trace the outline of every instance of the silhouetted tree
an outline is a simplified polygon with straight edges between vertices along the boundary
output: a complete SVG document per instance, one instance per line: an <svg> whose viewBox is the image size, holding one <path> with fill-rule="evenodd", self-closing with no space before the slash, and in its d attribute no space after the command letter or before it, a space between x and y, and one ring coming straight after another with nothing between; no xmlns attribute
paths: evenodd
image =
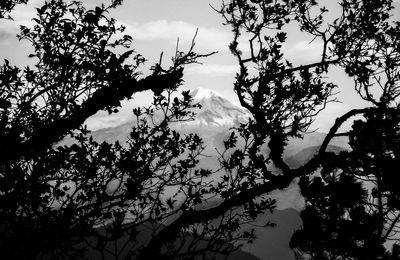
<svg viewBox="0 0 400 260"><path fill-rule="evenodd" d="M399 23L390 21L390 14L393 8L392 1L342 1L341 5L344 13L357 25L344 23L341 32L342 39L341 47L337 49L338 53L349 51L341 63L348 75L354 78L355 89L362 98L370 103L371 107L359 110L351 114L363 114L364 120L356 120L348 133L338 134L348 136L351 150L336 155L331 154L324 159L321 165L320 176L312 177L303 176L300 185L307 204L302 216L304 222L303 229L296 232L291 242L291 246L296 249L299 259L308 259L304 254L313 259L399 259L398 251L399 197L397 184L399 176L396 169L399 165L399 105L398 98L400 89L399 56Z"/></svg>
<svg viewBox="0 0 400 260"><path fill-rule="evenodd" d="M225 3L220 12L231 27L235 37L229 48L237 58L240 68L234 88L242 105L253 114L255 120L249 122L245 128L250 135L253 146L248 151L249 161L260 167L258 180L251 172L253 188L268 193L270 187L278 188L287 185L289 181L302 176L300 183L308 205L302 214L305 229L297 233L292 242L292 247L297 248L300 258L305 252L315 259L377 259L390 256L382 245L390 239L397 241L398 209L394 206L399 200L393 187L397 176L396 166L399 162L393 147L398 147L399 109L399 38L400 24L391 20L392 1L338 1L342 11L336 19L325 20L327 9L318 1L238 1ZM331 99L332 91L336 86L331 83L325 83L325 77L333 65L342 67L348 75L354 79L355 89L362 99L370 103L372 107L351 110L336 120L315 156L299 168L293 169L283 160L283 153L289 137L302 137L318 113ZM311 35L314 41L322 41L321 61L295 67L284 55L282 48L286 40L285 25L298 22L300 30ZM349 136L352 152L335 155L326 153L326 147L334 136ZM353 130L347 133L338 133L339 127L353 116L365 114L366 122L356 121ZM274 168L266 166L271 162L280 169L281 175L272 175L269 171ZM266 157L262 152L261 146L267 142L270 152ZM323 178L317 177L310 183L311 174L321 171ZM369 181L372 186L370 190L363 186ZM243 45L243 40L248 40L249 46ZM326 180L327 172L334 176Z"/></svg>
<svg viewBox="0 0 400 260"><path fill-rule="evenodd" d="M291 245L296 248L299 256L306 251L314 259L398 259L399 255L394 251L399 240L399 189L397 184L399 176L396 169L399 164L399 136L400 132L399 115L390 111L378 111L373 114L365 114L365 121L360 120L355 121L352 129L349 134L351 150L337 155L331 154L322 165L321 176L317 177L302 177L300 184L304 196L307 202L306 208L302 213L303 229L296 232L291 241ZM384 246L385 242L389 242L387 250Z"/></svg>
<svg viewBox="0 0 400 260"><path fill-rule="evenodd" d="M97 237L99 247L108 234L114 239L120 237L120 229L128 212L136 224L163 219L173 214L166 210L166 205L158 195L165 186L193 182L202 176L199 172L188 174L183 170L192 169L201 150L202 141L195 135L181 136L167 127L169 120L188 120L194 115L186 109L192 107L190 95L184 91L182 99L170 99L170 94L181 84L183 66L207 55L199 55L193 52L194 43L186 54L177 50L170 68L164 69L157 63L152 69L152 74L146 77L140 77L139 66L146 60L130 48L132 37L121 34L125 28L117 27L115 19L107 17L108 11L118 5L116 0L109 6L100 6L88 11L79 0L70 2L55 0L47 2L37 10L36 25L32 28L21 26L20 40L30 41L35 51L28 56L36 61L34 68L26 67L22 69L12 65L6 59L0 70L0 159L0 204L1 234L0 245L3 256L12 259L27 259L49 257L75 256L85 250L88 237ZM152 90L155 94L153 106L144 110L138 109L134 111L138 123L132 130L130 141L123 147L119 144L98 143L92 140L82 123L101 109L114 113L122 100L144 90ZM69 134L76 142L68 147L56 145ZM155 110L163 111L163 120L156 122L151 120ZM97 227L108 224L106 235L97 234ZM11 9L18 2L10 2L5 11ZM169 167L173 169L169 176L163 173ZM172 208L175 203L171 197L167 204ZM186 159L178 160L182 154L188 155ZM193 203L192 197L187 203Z"/></svg>
<svg viewBox="0 0 400 260"><path fill-rule="evenodd" d="M273 209L273 202L259 198L271 191L287 187L290 182L301 176L309 176L320 169L321 165L333 157L325 151L333 137L347 135L351 133L338 133L339 128L353 116L365 114L372 115L383 109L394 115L398 115L399 72L398 68L399 56L398 23L390 21L390 13L393 9L391 1L338 1L343 11L331 22L325 20L325 16L328 11L319 1L245 1L233 0L223 4L218 11L224 18L226 24L232 27L233 40L229 46L241 69L237 74L234 89L242 106L249 110L254 117L248 122L236 129L237 137L234 133L225 143L227 151L221 153L220 161L225 174L218 186L224 202L216 207L205 210L206 215L200 215L198 211L188 212L188 218L184 215L173 224L180 225L188 225L201 219L214 218L218 212L227 210L233 206L243 205L250 218L267 209ZM336 85L327 81L326 76L333 66L340 66L355 81L355 89L362 98L371 103L371 107L350 110L335 121L321 145L317 154L302 166L297 168L291 168L282 158L288 139L302 137L320 111L330 102L335 101L332 92ZM284 55L282 48L286 40L285 26L297 23L301 31L322 42L321 59L313 63L295 66ZM352 175L341 179L341 185L348 185L354 188L354 203L362 201L363 191ZM373 240L374 246L369 248L374 252L382 252L382 240ZM178 229L172 225L163 230L159 235L169 236ZM150 243L149 255L162 245ZM245 146L240 148L234 147L238 138L243 139ZM268 145L269 153L265 154L264 145ZM338 168L344 158L336 160ZM329 191L321 189L320 197ZM349 254L353 248L342 248ZM356 136L364 134L353 132ZM336 193L330 196L342 196ZM366 160L365 165L372 164ZM317 246L309 247L316 250Z"/></svg>
<svg viewBox="0 0 400 260"><path fill-rule="evenodd" d="M304 232L296 234L295 238L303 235L305 245L292 243L300 252L327 259L338 256L355 258L365 256L363 249L368 248L372 258L387 255L382 245L396 230L397 214L396 174L387 167L398 164L398 148L394 145L398 137L399 53L400 24L391 21L392 3L388 0L339 0L342 11L331 23L324 18L328 10L315 0L230 0L217 10L232 29L233 39L229 47L240 67L233 87L242 106L250 111L252 118L234 129L219 156L220 169L201 169L197 166L204 147L203 141L195 134L182 136L169 128L168 122L194 118L192 99L188 92L182 92L181 100L172 96L173 92L182 82L183 67L205 56L194 53L194 41L187 53L177 51L170 67L165 70L160 62L152 67L152 74L143 78L139 70L144 58L130 49L131 36L115 39L115 34L124 30L115 26L115 20L107 16L109 10L119 5L119 1L87 11L81 2L53 0L38 8L34 28L22 27L18 38L30 41L36 51L29 56L36 61L35 68L18 68L5 61L0 71L0 224L1 232L0 247L5 254L18 259L77 257L89 250L96 251L98 257L129 257L137 259L209 258L230 252L242 240L253 241L254 230L243 228L244 224L251 223L259 213L274 209L274 201L268 197L269 192L285 188L298 177L308 204L304 212ZM355 83L355 89L360 96L371 103L371 107L350 110L335 121L315 156L298 168L291 168L282 158L289 138L302 138L321 110L334 100L333 92L336 85L327 80L327 74L333 66L342 67ZM135 124L126 143L96 143L83 125L86 119L101 109L114 113L122 100L144 90L154 91L153 106L133 110ZM300 30L322 42L321 59L309 64L294 65L282 52L287 36L285 29L289 25L297 25ZM349 135L352 151L334 155L326 152L329 142L337 135ZM366 121L356 121L350 133L337 133L342 124L356 115L365 115ZM76 141L71 145L57 144L68 134ZM367 190L361 177L366 178L374 185L374 189ZM360 233L347 229L355 223ZM142 228L148 228L152 231L148 237ZM322 177L309 179L320 171ZM319 235L319 240L303 234Z"/></svg>

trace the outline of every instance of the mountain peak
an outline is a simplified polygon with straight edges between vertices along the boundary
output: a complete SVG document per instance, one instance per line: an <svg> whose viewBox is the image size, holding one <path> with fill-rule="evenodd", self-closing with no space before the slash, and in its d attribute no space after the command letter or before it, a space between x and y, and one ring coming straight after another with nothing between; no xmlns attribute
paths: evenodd
<svg viewBox="0 0 400 260"><path fill-rule="evenodd" d="M195 99L199 99L208 98L215 97L213 96L221 97L221 95L213 90L202 88L198 88L194 90L189 94Z"/></svg>
<svg viewBox="0 0 400 260"><path fill-rule="evenodd" d="M213 90L204 88L197 88L190 93L194 100L195 100L201 104L201 109L197 111L196 120L183 123L183 125L188 125L192 126L196 125L199 127L219 126L229 127L237 125L248 120L249 114L246 110L233 104L228 100L223 97L217 92Z"/></svg>

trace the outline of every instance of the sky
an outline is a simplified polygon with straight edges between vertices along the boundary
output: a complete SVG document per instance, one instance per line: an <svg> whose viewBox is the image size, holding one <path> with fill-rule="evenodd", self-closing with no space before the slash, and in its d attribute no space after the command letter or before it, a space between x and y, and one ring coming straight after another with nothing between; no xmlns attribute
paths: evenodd
<svg viewBox="0 0 400 260"><path fill-rule="evenodd" d="M200 53L218 52L217 54L202 60L202 64L189 65L184 70L185 89L195 89L199 87L214 90L237 105L239 103L233 90L234 77L238 67L234 57L229 51L228 46L232 38L232 34L229 27L223 25L223 18L210 7L214 6L217 10L221 4L221 0L125 0L122 6L111 12L110 15L116 18L118 23L126 26L126 33L133 37L133 47L148 60L143 69L143 74L148 76L148 68L158 60L162 51L164 55L163 64L167 66L175 50L178 37L180 50L187 50L197 28L196 50ZM15 36L18 32L18 24L33 26L31 19L35 14L35 7L39 7L43 0L30 0L27 6L23 5L18 6L12 14L14 21L0 21L0 60L7 58L14 64L22 66L33 63L26 57L31 50L28 42L19 42ZM330 80L339 85L337 99L342 103L330 103L325 111L321 113L311 130L317 129L322 132L326 132L336 117L351 109L366 106L364 102L355 94L353 81L344 74L340 69L334 68L328 76ZM317 60L322 50L322 44L293 28L287 28L288 40L284 48L287 58L291 60L296 64L306 64ZM94 129L104 126L109 122L121 122L128 119L132 106L149 104L150 95L146 93L133 96L133 101L124 104L120 114L107 117L105 113L100 113L87 122ZM334 1L324 0L331 12L329 19L339 10ZM85 5L93 6L103 1L98 0L84 0ZM400 0L395 0L395 4L399 7Z"/></svg>

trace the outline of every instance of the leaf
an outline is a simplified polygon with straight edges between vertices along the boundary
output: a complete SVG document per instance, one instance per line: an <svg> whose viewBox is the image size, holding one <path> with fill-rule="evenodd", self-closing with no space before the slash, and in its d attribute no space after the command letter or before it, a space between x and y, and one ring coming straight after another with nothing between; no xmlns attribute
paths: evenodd
<svg viewBox="0 0 400 260"><path fill-rule="evenodd" d="M225 149L229 149L235 147L237 142L237 136L235 136L235 132L231 132L231 134L229 138L227 139L229 140L224 141L224 143Z"/></svg>
<svg viewBox="0 0 400 260"><path fill-rule="evenodd" d="M128 57L129 59L129 57L134 51L135 50L131 50L127 51L120 56L118 60L120 64L121 63L122 64Z"/></svg>

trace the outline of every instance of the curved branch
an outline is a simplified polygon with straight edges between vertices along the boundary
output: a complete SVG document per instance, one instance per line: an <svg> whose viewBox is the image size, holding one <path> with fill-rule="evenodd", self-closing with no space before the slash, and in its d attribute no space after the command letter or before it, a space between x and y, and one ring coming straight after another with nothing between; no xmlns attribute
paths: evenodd
<svg viewBox="0 0 400 260"><path fill-rule="evenodd" d="M331 128L328 133L325 137L320 147L318 152L309 162L302 166L296 169L291 170L293 175L300 176L312 171L316 169L326 154L326 150L328 146L331 141L336 135L336 134L339 129L343 124L345 122L350 118L357 115L361 114L365 114L374 112L378 108L372 107L357 109L353 109L349 111L340 117L336 119L334 124Z"/></svg>
<svg viewBox="0 0 400 260"><path fill-rule="evenodd" d="M135 93L148 90L158 91L176 86L183 76L183 67L170 73L161 75L152 75L138 81L134 78L127 79L125 82L114 82L110 87L99 89L69 116L56 120L45 125L35 134L25 142L16 142L15 138L11 138L8 136L0 136L0 143L2 143L0 150L0 163L14 160L21 156L27 156L42 151L49 145L59 141L71 130L76 129L84 123L86 119L93 115L97 112L106 108L119 106L120 101L131 96Z"/></svg>
<svg viewBox="0 0 400 260"><path fill-rule="evenodd" d="M139 254L137 258L138 260L157 259L161 257L160 252L162 248L166 243L174 241L182 228L186 227L193 224L199 223L217 218L234 207L239 206L254 198L277 189L282 189L288 186L294 178L287 176L279 175L281 176L275 176L271 181L241 192L225 200L219 205L209 209L184 211L180 217L153 236L151 240L143 250ZM161 258L167 259L164 254Z"/></svg>
<svg viewBox="0 0 400 260"><path fill-rule="evenodd" d="M306 164L296 169L290 169L282 175L268 175L271 179L265 183L241 192L231 197L215 207L203 210L192 210L183 212L182 215L169 225L156 234L144 249L139 254L138 259L153 259L158 257L162 248L166 243L174 241L181 229L190 225L214 219L222 215L226 212L234 207L242 205L248 201L269 192L287 187L295 178L309 173L316 169L324 157L328 145L344 122L356 115L375 112L377 108L371 107L360 109L354 109L348 112L337 119L324 140L317 154Z"/></svg>
<svg viewBox="0 0 400 260"><path fill-rule="evenodd" d="M319 149L317 154L305 164L301 166L296 169L292 169L284 162L282 157L283 147L279 146L269 145L270 149L271 157L275 165L279 167L283 171L285 175L296 176L301 176L309 173L315 170L324 158L328 145L335 136L340 127L350 118L357 115L361 114L370 113L377 109L373 107L367 107L369 108L358 109L354 109L349 111L340 117L335 120L335 122L324 139ZM271 141L273 144L278 141L275 137L271 137ZM278 150L274 147L281 147L282 149Z"/></svg>

